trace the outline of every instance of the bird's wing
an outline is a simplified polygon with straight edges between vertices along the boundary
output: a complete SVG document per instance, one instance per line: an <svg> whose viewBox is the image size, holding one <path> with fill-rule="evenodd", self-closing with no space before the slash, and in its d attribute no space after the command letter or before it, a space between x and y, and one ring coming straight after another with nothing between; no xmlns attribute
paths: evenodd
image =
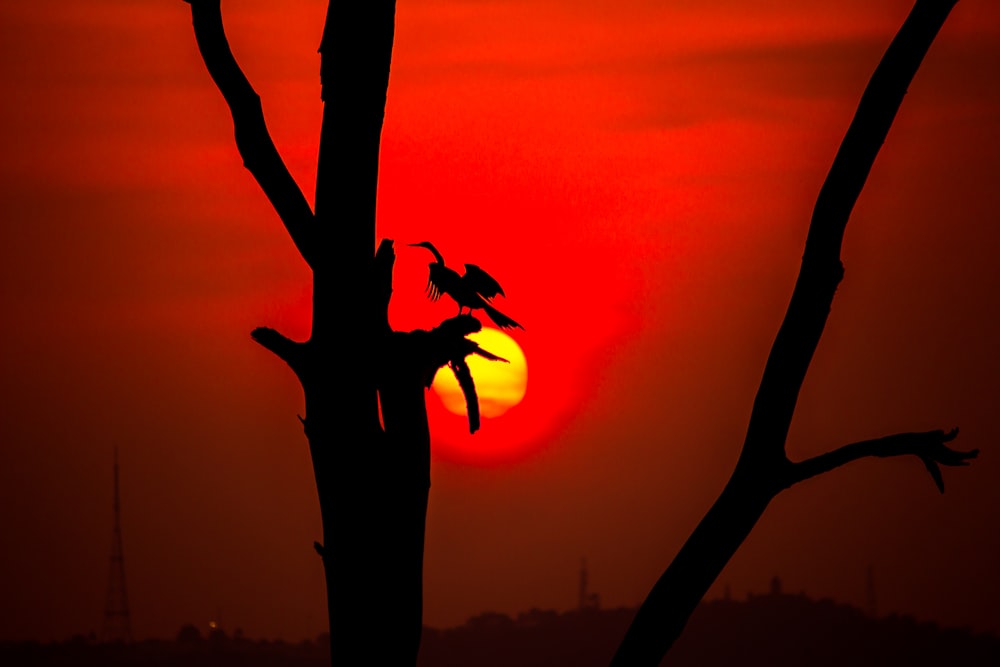
<svg viewBox="0 0 1000 667"><path fill-rule="evenodd" d="M500 284L491 276L476 265L469 264L465 264L466 271L463 277L463 281L467 283L474 291L488 301L492 300L497 294L505 296Z"/></svg>
<svg viewBox="0 0 1000 667"><path fill-rule="evenodd" d="M429 269L429 275L426 290L429 297L432 301L437 301L443 293L448 293L449 285L453 285L457 277L457 273L449 268L437 263L431 263Z"/></svg>
<svg viewBox="0 0 1000 667"><path fill-rule="evenodd" d="M441 295L441 291L434 281L433 277L429 277L425 290L427 294L429 299L433 301L437 301Z"/></svg>

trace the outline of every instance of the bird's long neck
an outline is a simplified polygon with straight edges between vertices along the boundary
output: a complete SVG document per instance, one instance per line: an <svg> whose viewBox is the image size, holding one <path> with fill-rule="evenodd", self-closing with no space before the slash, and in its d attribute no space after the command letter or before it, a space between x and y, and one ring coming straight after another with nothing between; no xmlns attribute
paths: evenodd
<svg viewBox="0 0 1000 667"><path fill-rule="evenodd" d="M425 247L432 252L436 260L441 266L445 265L444 259L440 252L431 244L427 243Z"/></svg>

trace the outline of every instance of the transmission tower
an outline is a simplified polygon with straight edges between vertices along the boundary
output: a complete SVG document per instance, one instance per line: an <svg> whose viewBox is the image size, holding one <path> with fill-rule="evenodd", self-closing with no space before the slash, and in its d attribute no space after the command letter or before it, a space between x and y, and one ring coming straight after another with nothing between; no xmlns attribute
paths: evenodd
<svg viewBox="0 0 1000 667"><path fill-rule="evenodd" d="M120 500L118 453L117 446L114 450L114 483L113 514L114 518L107 598L101 640L106 642L111 641L121 641L130 642L132 638L129 609L126 586L120 515Z"/></svg>

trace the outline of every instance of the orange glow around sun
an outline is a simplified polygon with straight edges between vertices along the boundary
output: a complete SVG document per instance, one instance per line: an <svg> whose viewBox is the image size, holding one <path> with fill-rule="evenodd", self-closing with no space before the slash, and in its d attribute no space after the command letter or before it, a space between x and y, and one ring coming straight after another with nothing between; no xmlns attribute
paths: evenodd
<svg viewBox="0 0 1000 667"><path fill-rule="evenodd" d="M489 360L477 355L470 355L467 359L476 387L482 418L499 417L524 399L527 385L527 363L524 353L512 337L496 329L485 328L468 337L479 344L481 348L503 358L506 362ZM451 412L463 416L468 413L464 395L453 373L447 369L442 369L436 374L432 387L442 401L445 408Z"/></svg>

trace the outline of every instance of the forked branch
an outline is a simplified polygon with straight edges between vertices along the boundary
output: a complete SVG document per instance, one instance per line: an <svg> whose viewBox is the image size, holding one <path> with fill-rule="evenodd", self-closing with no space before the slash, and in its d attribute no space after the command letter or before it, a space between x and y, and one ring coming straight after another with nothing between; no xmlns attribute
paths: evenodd
<svg viewBox="0 0 1000 667"><path fill-rule="evenodd" d="M801 386L825 326L837 287L844 273L839 254L847 221L914 75L939 30L957 0L918 0L873 74L815 205L800 271L787 312L773 344L753 406L750 421L737 467L723 491L647 596L612 662L612 667L654 667L659 664L708 589L747 536L774 496L787 486L864 456L887 456L908 453L921 457L939 488L943 488L939 465L962 465L976 453L954 451L945 445L956 433L908 434L852 445L796 465L788 461L784 446Z"/></svg>
<svg viewBox="0 0 1000 667"><path fill-rule="evenodd" d="M810 225L800 273L786 314L771 350L754 404L741 458L751 458L767 466L784 461L784 446L799 392L826 323L836 289L843 275L840 253L847 222L911 82L930 46L957 0L918 0L888 48L866 87L854 117L817 199Z"/></svg>
<svg viewBox="0 0 1000 667"><path fill-rule="evenodd" d="M221 0L183 0L191 5L193 25L198 47L207 69L229 107L233 119L236 143L245 167L251 172L279 216L298 250L309 266L314 268L315 244L312 240L314 215L310 206L286 167L269 134L264 117L260 98L235 60L226 37L221 16Z"/></svg>
<svg viewBox="0 0 1000 667"><path fill-rule="evenodd" d="M913 455L921 459L934 481L940 492L944 493L944 484L940 466L966 466L970 460L978 456L978 449L962 452L946 445L958 435L958 428L947 432L940 430L925 432L903 433L876 439L849 444L831 452L796 463L791 468L788 486L832 470L853 461L866 457L885 457Z"/></svg>

